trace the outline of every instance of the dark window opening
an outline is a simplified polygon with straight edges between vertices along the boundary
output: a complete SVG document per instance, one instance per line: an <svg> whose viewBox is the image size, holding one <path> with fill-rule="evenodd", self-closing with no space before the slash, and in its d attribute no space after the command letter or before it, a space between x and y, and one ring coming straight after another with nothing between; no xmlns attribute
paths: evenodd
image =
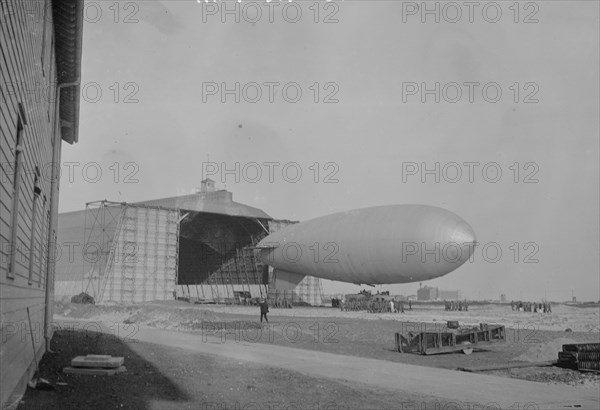
<svg viewBox="0 0 600 410"><path fill-rule="evenodd" d="M31 226L30 236L29 253L29 265L28 269L29 273L28 280L28 284L30 285L34 282L32 282L34 270L34 265L36 257L36 246L39 242L41 245L41 240L36 242L37 213L38 215L38 203L41 190L39 186L39 178L40 174L39 167L36 166L36 174L34 182L33 203L32 207ZM39 262L41 265L41 260Z"/></svg>
<svg viewBox="0 0 600 410"><path fill-rule="evenodd" d="M14 279L15 272L16 256L18 249L17 245L18 235L17 237L19 218L19 199L23 161L22 157L24 148L23 135L23 124L20 115L17 121L17 135L15 149L14 148L15 155L13 171L12 208L10 247L10 251L8 271L8 277Z"/></svg>

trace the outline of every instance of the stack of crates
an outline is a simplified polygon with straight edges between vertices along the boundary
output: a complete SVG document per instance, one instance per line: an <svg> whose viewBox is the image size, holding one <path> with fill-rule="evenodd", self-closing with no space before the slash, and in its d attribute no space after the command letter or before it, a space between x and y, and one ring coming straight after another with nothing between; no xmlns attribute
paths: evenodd
<svg viewBox="0 0 600 410"><path fill-rule="evenodd" d="M562 351L558 353L558 361L557 365L561 367L584 371L589 371L600 372L600 343L582 343L578 344L563 344Z"/></svg>

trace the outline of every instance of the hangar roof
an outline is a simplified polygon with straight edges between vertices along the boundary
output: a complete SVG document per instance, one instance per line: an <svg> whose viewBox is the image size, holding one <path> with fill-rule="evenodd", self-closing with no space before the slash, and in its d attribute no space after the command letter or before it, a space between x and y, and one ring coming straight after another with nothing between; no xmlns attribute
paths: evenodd
<svg viewBox="0 0 600 410"><path fill-rule="evenodd" d="M224 190L210 192L202 192L181 196L164 198L133 203L130 205L138 205L155 206L165 208L171 208L184 210L233 216L261 219L274 219L262 210L233 201L231 192Z"/></svg>

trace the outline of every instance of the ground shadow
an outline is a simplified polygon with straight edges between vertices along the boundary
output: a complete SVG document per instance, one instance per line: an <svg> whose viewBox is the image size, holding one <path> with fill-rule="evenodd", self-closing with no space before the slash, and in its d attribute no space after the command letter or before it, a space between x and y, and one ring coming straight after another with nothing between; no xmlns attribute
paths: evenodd
<svg viewBox="0 0 600 410"><path fill-rule="evenodd" d="M121 339L110 334L78 330L56 330L51 343L51 353L46 353L40 362L39 376L49 381L55 389L49 391L45 391L28 388L18 408L22 410L31 409L96 409L119 408L149 409L151 401L159 401L184 402L189 400L187 395L153 365L135 352ZM63 368L69 366L72 358L89 354L101 354L124 357L126 372L110 376L101 376L70 374L63 373Z"/></svg>

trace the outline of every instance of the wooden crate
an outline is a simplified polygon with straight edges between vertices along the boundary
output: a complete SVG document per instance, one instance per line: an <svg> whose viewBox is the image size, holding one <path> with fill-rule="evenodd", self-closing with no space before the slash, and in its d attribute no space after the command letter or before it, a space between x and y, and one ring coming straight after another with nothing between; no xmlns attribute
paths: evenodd
<svg viewBox="0 0 600 410"><path fill-rule="evenodd" d="M474 347L505 341L506 337L505 327L497 325L495 326L489 326L481 323L479 329L475 328L467 329L458 329L457 331L441 332L421 332L415 335L410 335L407 337L399 333L395 334L396 351L403 353L417 353L426 355L460 351L470 355Z"/></svg>

